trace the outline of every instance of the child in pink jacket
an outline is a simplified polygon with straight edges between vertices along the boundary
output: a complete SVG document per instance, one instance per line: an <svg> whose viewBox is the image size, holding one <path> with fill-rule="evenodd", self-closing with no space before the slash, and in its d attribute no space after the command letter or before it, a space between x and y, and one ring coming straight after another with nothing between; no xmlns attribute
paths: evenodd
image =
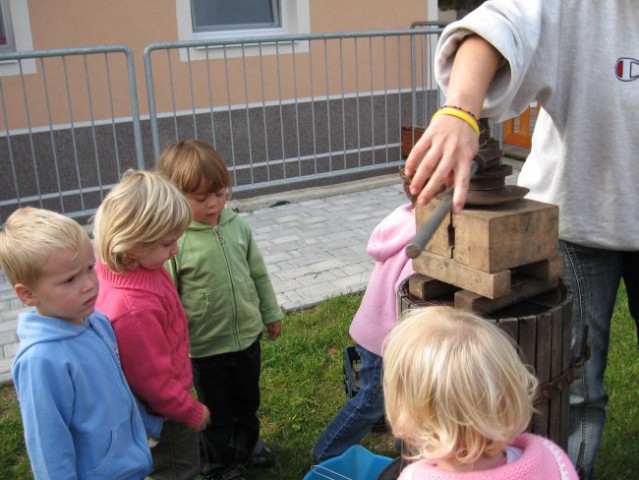
<svg viewBox="0 0 639 480"><path fill-rule="evenodd" d="M95 305L110 318L118 344L123 371L133 391L151 411L166 418L158 444L152 449L153 467L149 479L178 479L191 480L199 474L199 433L210 422L210 413L207 407L195 399L192 393L193 379L189 354L189 340L186 316L174 285L163 263L177 253L177 240L191 221L191 208L179 190L160 174L141 171L128 171L103 201L95 217L95 244L98 258L96 269L101 288Z"/></svg>
<svg viewBox="0 0 639 480"><path fill-rule="evenodd" d="M375 227L368 242L367 251L376 262L360 306L351 324L350 334L356 343L355 347L361 361L359 373L359 389L356 395L348 400L319 438L312 452L319 462L342 454L350 447L364 438L375 424L384 414L384 401L381 382L382 370L382 362L381 353L384 340L397 321L397 293L400 283L414 272L411 259L405 254L405 248L415 236L416 228L413 202L402 205L394 210ZM405 181L405 190L409 180L402 175Z"/></svg>

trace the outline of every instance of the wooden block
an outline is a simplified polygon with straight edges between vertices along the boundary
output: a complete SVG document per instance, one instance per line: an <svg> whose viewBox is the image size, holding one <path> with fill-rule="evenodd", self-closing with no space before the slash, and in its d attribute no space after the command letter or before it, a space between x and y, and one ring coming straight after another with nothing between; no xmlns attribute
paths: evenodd
<svg viewBox="0 0 639 480"><path fill-rule="evenodd" d="M526 265L520 266L515 269L517 272L532 276L542 280L552 280L561 278L564 273L564 256L558 253L557 254L545 260Z"/></svg>
<svg viewBox="0 0 639 480"><path fill-rule="evenodd" d="M537 295L557 287L559 282L558 278L550 280L542 280L532 277L521 275L513 275L511 280L510 293L507 295L492 299L483 296L468 290L460 290L455 293L454 297L455 307L468 311L484 313L489 313L515 304L523 300Z"/></svg>
<svg viewBox="0 0 639 480"><path fill-rule="evenodd" d="M453 285L448 284L419 273L415 273L409 277L409 291L411 295L421 299L428 299L450 294L459 289Z"/></svg>
<svg viewBox="0 0 639 480"><path fill-rule="evenodd" d="M441 281L479 294L492 299L510 294L511 270L494 273L490 273L468 267L453 260L449 259L423 251L418 257L413 260L413 264L415 271Z"/></svg>
<svg viewBox="0 0 639 480"><path fill-rule="evenodd" d="M425 246L424 251L447 258L453 258L454 239L453 216L451 212L442 222L436 230L429 241ZM436 198L424 206L416 205L415 209L416 227L418 231L420 226L428 219L439 204L440 200ZM420 273L426 273L419 270L415 269Z"/></svg>
<svg viewBox="0 0 639 480"><path fill-rule="evenodd" d="M508 204L486 208L468 207L458 214L451 216L444 220L425 247L426 252L452 259L466 266L486 272L494 273L551 258L557 255L558 235L558 207L550 204L523 199ZM416 207L416 215L417 229L428 218L440 201L435 199L427 205ZM414 265L417 272L429 275L418 260Z"/></svg>

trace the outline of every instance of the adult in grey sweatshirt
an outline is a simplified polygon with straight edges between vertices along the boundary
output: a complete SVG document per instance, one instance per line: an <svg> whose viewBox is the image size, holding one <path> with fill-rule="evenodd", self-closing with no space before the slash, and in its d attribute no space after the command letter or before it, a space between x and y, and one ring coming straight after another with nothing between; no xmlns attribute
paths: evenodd
<svg viewBox="0 0 639 480"><path fill-rule="evenodd" d="M581 356L583 326L589 326L590 359L577 372L571 387L569 455L587 479L591 477L604 426L607 395L603 387L611 317L620 280L624 277L632 313L639 307L638 263L639 239L639 160L639 136L637 129L639 118L639 3L633 1L567 0L492 0L446 28L439 42L435 67L438 80L446 93L446 102L497 122L518 115L533 101L542 106L532 139L532 149L519 177L519 184L530 189L528 198L560 205L560 242L566 265L565 281L573 292L573 357ZM407 159L406 174L414 174L413 191L420 194L419 203L428 202L443 183L455 183L454 211L463 209L468 184L470 164L479 146L471 123L453 115L436 116Z"/></svg>

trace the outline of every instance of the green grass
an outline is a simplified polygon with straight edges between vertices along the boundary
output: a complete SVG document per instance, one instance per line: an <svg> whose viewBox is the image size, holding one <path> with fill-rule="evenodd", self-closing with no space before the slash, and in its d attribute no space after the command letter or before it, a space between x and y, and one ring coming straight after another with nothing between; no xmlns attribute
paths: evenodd
<svg viewBox="0 0 639 480"><path fill-rule="evenodd" d="M20 413L18 404L13 387L5 386L0 389L0 479L6 480L13 479L19 480L32 478L29 461L25 451Z"/></svg>
<svg viewBox="0 0 639 480"><path fill-rule="evenodd" d="M599 480L625 480L639 477L639 408L639 398L637 386L639 375L639 353L635 323L628 311L625 288L621 288L618 294L616 308L614 312L607 369L605 383L609 396L606 425L600 453L598 457L595 471Z"/></svg>
<svg viewBox="0 0 639 480"><path fill-rule="evenodd" d="M301 480L314 462L310 452L317 438L344 402L345 396L342 379L342 352L344 347L352 343L348 334L348 327L361 299L361 293L332 298L312 309L290 313L284 323L282 336L276 342L263 342L262 406L261 411L263 439L278 454L279 462L273 469L244 471L247 480ZM610 397L607 425L597 467L598 479L603 480L616 480L634 478L639 472L639 404L636 383L639 371L639 354L634 323L627 312L625 291L621 288L614 316L609 363L606 382ZM24 480L32 478L25 453L18 407L12 386L0 387L0 479ZM396 456L390 435L371 434L362 443L377 454Z"/></svg>

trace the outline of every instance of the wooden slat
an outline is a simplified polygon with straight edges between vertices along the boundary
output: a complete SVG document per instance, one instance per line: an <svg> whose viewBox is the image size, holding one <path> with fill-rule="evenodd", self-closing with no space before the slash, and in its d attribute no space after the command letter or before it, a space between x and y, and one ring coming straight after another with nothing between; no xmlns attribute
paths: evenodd
<svg viewBox="0 0 639 480"><path fill-rule="evenodd" d="M561 278L564 272L564 260L563 255L557 254L547 259L522 266L516 267L515 270L520 273L535 277L541 280L555 280Z"/></svg>
<svg viewBox="0 0 639 480"><path fill-rule="evenodd" d="M572 330L572 302L562 309L562 315L561 319L562 327L562 372L568 371L571 367L571 362L572 354L571 350ZM555 440L561 447L567 450L569 433L569 422L568 420L570 412L569 400L570 394L570 384L566 384L564 388L560 391L561 405L561 425L559 431L559 437Z"/></svg>
<svg viewBox="0 0 639 480"><path fill-rule="evenodd" d="M537 332L538 328L536 318L535 316L519 317L519 337L518 344L524 363L534 368L537 361Z"/></svg>
<svg viewBox="0 0 639 480"><path fill-rule="evenodd" d="M476 293L466 290L460 290L454 293L455 306L463 310L486 313L492 312L515 304L523 300L557 287L559 280L555 279L550 281L533 278L521 275L513 275L509 294L493 299L487 298Z"/></svg>
<svg viewBox="0 0 639 480"><path fill-rule="evenodd" d="M547 315L536 315L537 327L537 349L535 371L540 384L544 384L551 380L551 343L549 337L551 333L551 317ZM543 436L548 436L549 430L549 409L550 401L541 397L537 405L538 412L535 414L533 422L533 432ZM544 393L540 391L540 394Z"/></svg>
<svg viewBox="0 0 639 480"><path fill-rule="evenodd" d="M507 318L505 319L500 319L496 321L497 326L504 331L513 339L516 344L519 340L519 320L516 318Z"/></svg>
<svg viewBox="0 0 639 480"><path fill-rule="evenodd" d="M465 266L455 261L423 251L418 257L413 260L413 264L415 271L452 285L471 291L492 299L510 294L511 271L507 270L495 273L489 273Z"/></svg>
<svg viewBox="0 0 639 480"><path fill-rule="evenodd" d="M554 308L546 313L551 319L551 379L555 380L559 378L563 372L562 367L563 332L562 313L560 308ZM558 439L561 426L562 411L561 406L561 396L555 390L550 398L549 415L549 430L548 437Z"/></svg>
<svg viewBox="0 0 639 480"><path fill-rule="evenodd" d="M418 298L423 299L435 298L445 295L449 295L455 292L459 288L452 285L440 281L419 273L415 273L409 277L409 290L410 294Z"/></svg>

